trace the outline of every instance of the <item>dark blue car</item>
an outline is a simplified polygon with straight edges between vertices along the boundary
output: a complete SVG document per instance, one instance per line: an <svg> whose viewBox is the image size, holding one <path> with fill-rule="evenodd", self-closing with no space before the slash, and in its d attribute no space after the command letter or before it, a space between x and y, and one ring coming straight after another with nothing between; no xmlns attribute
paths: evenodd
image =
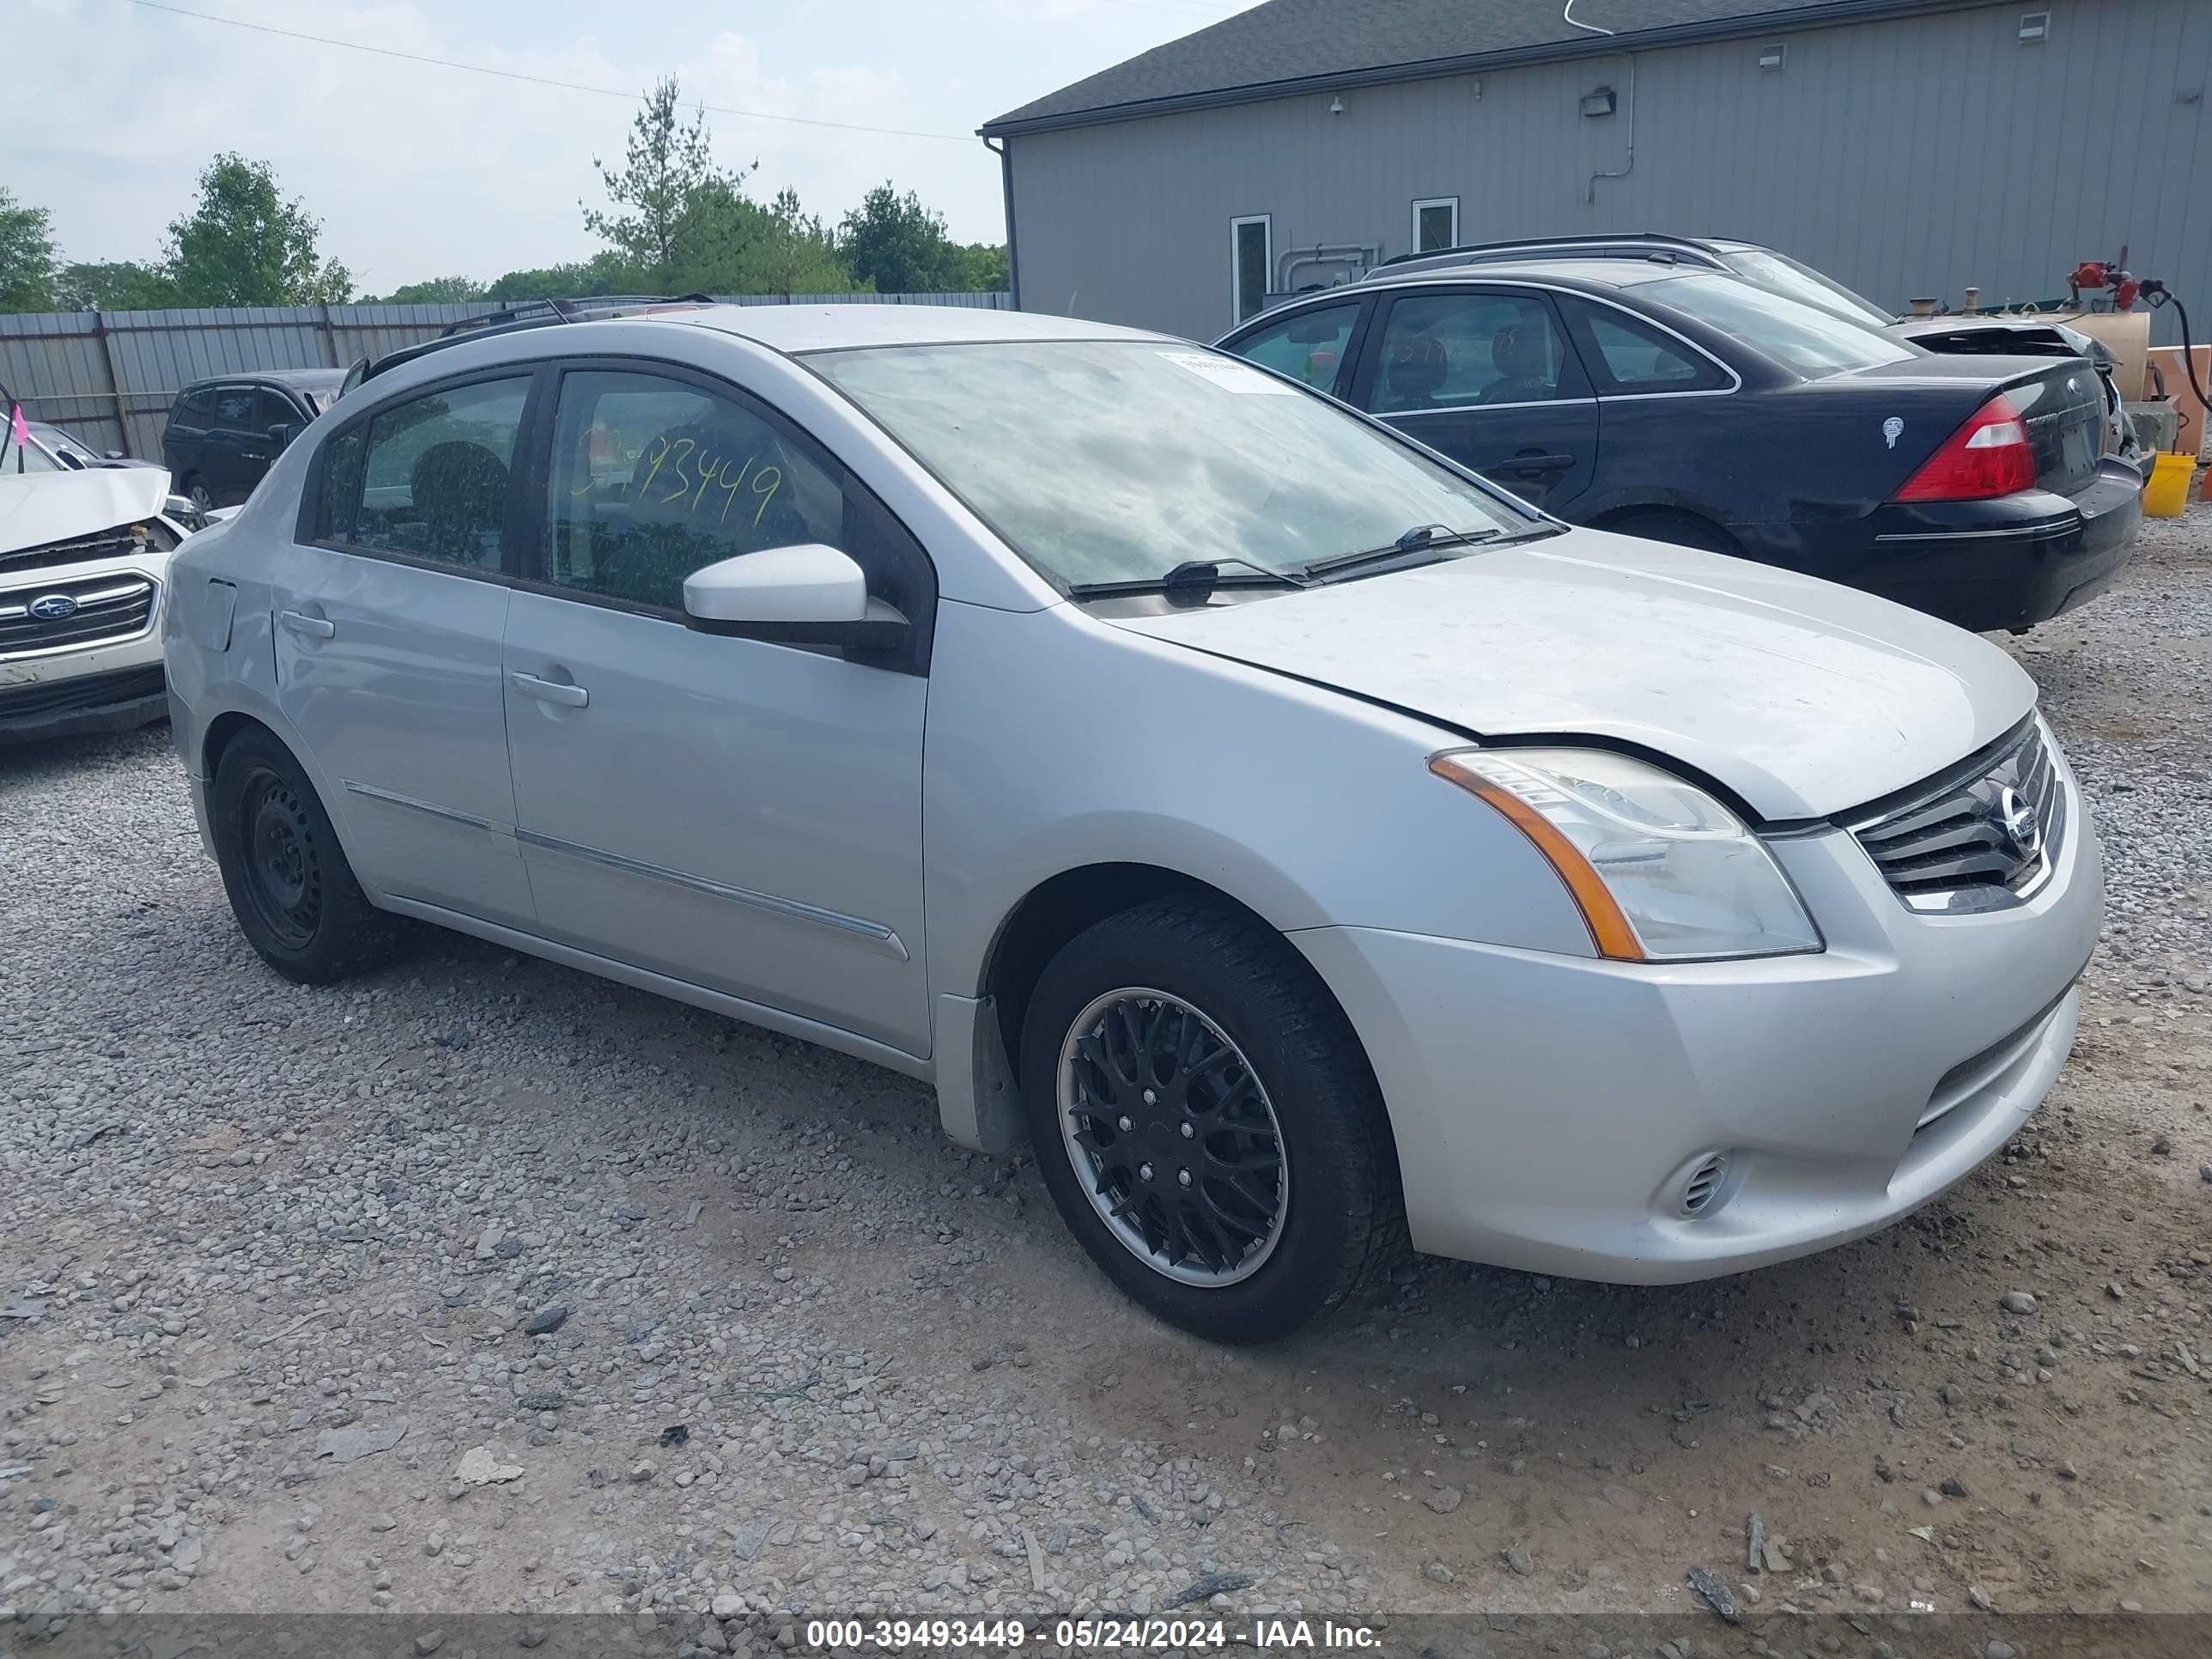
<svg viewBox="0 0 2212 1659"><path fill-rule="evenodd" d="M2024 630L2094 596L2124 568L2140 512L2141 471L2109 451L2102 384L2082 359L1941 355L1719 271L1659 262L1559 260L1408 270L1303 296L1249 321L1218 343L1369 411L1565 520L1740 556L1870 590L1971 629Z"/></svg>

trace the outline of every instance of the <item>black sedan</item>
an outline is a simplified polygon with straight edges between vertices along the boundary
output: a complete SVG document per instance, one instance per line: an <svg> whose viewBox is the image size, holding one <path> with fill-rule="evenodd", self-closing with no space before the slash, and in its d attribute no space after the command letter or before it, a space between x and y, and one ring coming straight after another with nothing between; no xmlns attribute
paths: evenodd
<svg viewBox="0 0 2212 1659"><path fill-rule="evenodd" d="M1363 408L1565 520L1737 555L1870 590L1974 629L2024 630L2094 596L2124 567L2139 515L2140 471L2108 454L2102 387L2081 361L1937 355L1723 273L1653 264L1560 261L1419 272L1328 290L1270 311L1222 339L1220 346Z"/></svg>

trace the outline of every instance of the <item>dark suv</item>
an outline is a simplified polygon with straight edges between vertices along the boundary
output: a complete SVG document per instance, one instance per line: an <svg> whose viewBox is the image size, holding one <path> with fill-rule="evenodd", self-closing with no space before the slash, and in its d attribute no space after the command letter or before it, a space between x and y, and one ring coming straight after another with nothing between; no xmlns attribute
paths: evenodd
<svg viewBox="0 0 2212 1659"><path fill-rule="evenodd" d="M202 509L243 501L289 440L337 399L343 377L343 370L320 368L255 371L202 380L184 386L173 404L162 440L163 455L177 490Z"/></svg>

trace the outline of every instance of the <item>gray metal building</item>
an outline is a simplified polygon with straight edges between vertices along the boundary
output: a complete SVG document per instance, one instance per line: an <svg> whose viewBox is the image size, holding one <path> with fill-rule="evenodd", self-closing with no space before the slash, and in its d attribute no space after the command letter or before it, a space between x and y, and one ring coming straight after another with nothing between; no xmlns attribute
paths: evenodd
<svg viewBox="0 0 2212 1659"><path fill-rule="evenodd" d="M2128 250L2132 270L2166 280L2190 306L2200 344L2212 331L2212 142L2203 99L2212 72L2212 0L1273 0L1001 115L981 130L1002 155L1017 305L1212 338L1278 292L1342 280L1382 258L1449 242L1636 229L1747 238L1787 251L1887 306L1979 288L1984 304L2061 297L2075 264ZM2155 337L2178 341L2170 310Z"/></svg>

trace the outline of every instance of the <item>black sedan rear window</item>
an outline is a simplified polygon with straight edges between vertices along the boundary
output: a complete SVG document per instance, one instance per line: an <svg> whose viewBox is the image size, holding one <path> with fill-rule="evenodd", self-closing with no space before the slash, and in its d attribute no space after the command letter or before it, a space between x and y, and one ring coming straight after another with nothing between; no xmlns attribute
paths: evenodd
<svg viewBox="0 0 2212 1659"><path fill-rule="evenodd" d="M1650 299L1741 340L1805 377L1812 378L1904 361L1920 354L1917 349L1874 329L1729 276L1695 270L1650 283L1640 291Z"/></svg>

